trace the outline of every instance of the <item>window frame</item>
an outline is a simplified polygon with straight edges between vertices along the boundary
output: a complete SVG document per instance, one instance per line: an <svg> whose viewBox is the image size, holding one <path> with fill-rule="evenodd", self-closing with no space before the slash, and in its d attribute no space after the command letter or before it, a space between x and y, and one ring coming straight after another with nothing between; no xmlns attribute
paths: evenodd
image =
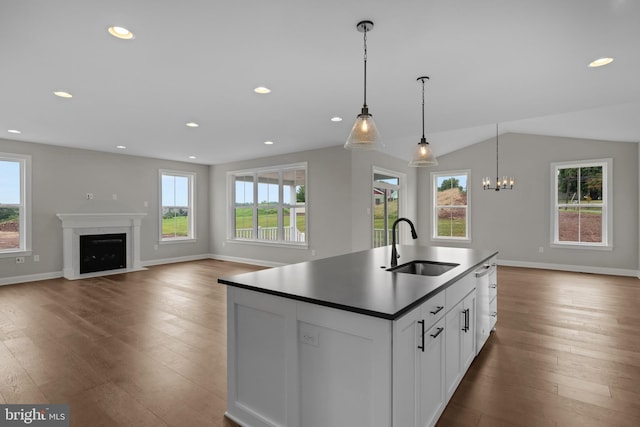
<svg viewBox="0 0 640 427"><path fill-rule="evenodd" d="M383 168L377 166L373 166L371 176L371 188L370 192L371 196L371 247L375 249L375 214L374 216L375 202L373 192L375 188L394 189L398 191L398 218L404 217L406 210L407 174ZM375 174L381 174L398 179L399 183L398 185L390 184L377 181L375 179ZM407 229L399 228L403 230L398 233L398 243L410 238ZM393 224L388 224L390 230ZM386 244L391 246L391 240Z"/></svg>
<svg viewBox="0 0 640 427"><path fill-rule="evenodd" d="M188 243L196 241L196 205L195 201L196 173L191 172L163 169L159 169L159 219L158 240L160 244ZM188 236L167 237L163 237L163 203L162 199L163 191L163 187L162 179L165 175L170 176L187 178L189 186L188 193L189 210L190 214L188 217Z"/></svg>
<svg viewBox="0 0 640 427"><path fill-rule="evenodd" d="M435 171L430 173L432 197L431 222L431 240L445 242L443 241L463 243L469 243L472 241L471 218L471 169L465 169L463 170L441 171ZM437 179L440 177L456 177L454 176L466 175L467 180L466 185L467 200L464 206L466 210L466 215L465 219L466 225L466 235L463 237L447 236L438 236L438 212L437 196L438 192Z"/></svg>
<svg viewBox="0 0 640 427"><path fill-rule="evenodd" d="M226 241L232 243L270 246L309 249L309 178L307 161L289 164L263 167L240 170L227 171L227 232ZM258 187L259 183L257 178L261 174L277 172L279 177L278 186L277 221L277 240L270 240L253 238L237 238L235 231L235 180L236 176L253 176L253 208L252 234L257 236L258 223L259 195ZM305 208L305 238L304 242L284 240L284 228L283 213L285 208ZM283 173L296 170L304 170L305 178L305 204L300 204L293 200L288 204L284 202Z"/></svg>
<svg viewBox="0 0 640 427"><path fill-rule="evenodd" d="M31 197L32 193L31 189L32 171L31 165L32 159L30 155L26 155L0 152L0 160L19 163L20 167L20 203L18 204L19 214L19 236L20 240L19 247L14 249L0 249L0 258L7 258L21 256L32 256L32 210ZM16 207L13 204L7 206Z"/></svg>
<svg viewBox="0 0 640 427"><path fill-rule="evenodd" d="M613 158L603 158L601 159L580 160L555 162L550 163L550 195L552 199L550 205L550 246L557 248L564 248L594 250L613 250L613 215L612 188L613 162ZM558 184L557 180L560 169L594 167L599 167L600 165L603 169L602 204L597 206L602 209L602 242L567 242L559 240L558 219L558 213L559 209L557 189L558 189Z"/></svg>

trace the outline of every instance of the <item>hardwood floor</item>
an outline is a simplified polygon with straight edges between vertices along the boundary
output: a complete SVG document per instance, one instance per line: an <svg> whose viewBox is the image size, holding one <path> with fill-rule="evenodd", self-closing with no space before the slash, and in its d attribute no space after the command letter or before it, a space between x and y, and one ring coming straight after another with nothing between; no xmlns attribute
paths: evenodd
<svg viewBox="0 0 640 427"><path fill-rule="evenodd" d="M498 318L497 329L476 359L440 419L439 426L640 426L640 279L631 278L517 268L498 267Z"/></svg>
<svg viewBox="0 0 640 427"><path fill-rule="evenodd" d="M59 279L0 287L0 403L70 403L71 426L237 426L223 417L226 405L226 332L225 287L216 284L217 276L261 269L254 266L210 260L153 267L142 272L73 281ZM498 328L471 367L440 420L438 426L639 426L640 418L640 279L502 267L499 268Z"/></svg>

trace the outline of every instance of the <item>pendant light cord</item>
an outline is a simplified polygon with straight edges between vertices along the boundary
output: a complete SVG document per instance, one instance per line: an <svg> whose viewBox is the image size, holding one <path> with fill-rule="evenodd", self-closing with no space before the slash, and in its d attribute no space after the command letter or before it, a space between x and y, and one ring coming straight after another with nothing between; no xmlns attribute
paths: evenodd
<svg viewBox="0 0 640 427"><path fill-rule="evenodd" d="M422 129L422 140L425 140L425 85L424 78L422 78Z"/></svg>
<svg viewBox="0 0 640 427"><path fill-rule="evenodd" d="M498 180L499 178L498 159L498 139L499 141L498 132L498 124L496 124L496 179ZM497 181L497 182L496 185L499 186L499 181Z"/></svg>
<svg viewBox="0 0 640 427"><path fill-rule="evenodd" d="M367 80L367 27L365 26L363 31L364 35L363 37L364 41L364 99L363 108L367 108L366 96Z"/></svg>

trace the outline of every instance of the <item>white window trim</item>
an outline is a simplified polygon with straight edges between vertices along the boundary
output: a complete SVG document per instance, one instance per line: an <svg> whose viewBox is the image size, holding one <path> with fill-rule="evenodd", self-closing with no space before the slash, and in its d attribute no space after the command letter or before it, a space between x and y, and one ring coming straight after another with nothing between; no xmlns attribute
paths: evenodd
<svg viewBox="0 0 640 427"><path fill-rule="evenodd" d="M550 247L568 249L579 249L609 251L613 250L613 233L612 192L613 158L604 158L602 159L582 160L558 162L551 163L550 170L551 177L550 181L551 189L550 194L552 199L550 205L551 209L550 222ZM557 216L558 212L557 205L557 168L580 167L591 167L593 166L603 166L603 175L606 180L605 185L602 190L603 194L603 224L606 224L602 231L603 235L603 243L578 242L559 242L557 234Z"/></svg>
<svg viewBox="0 0 640 427"><path fill-rule="evenodd" d="M471 207L471 173L470 169L463 169L465 170L441 171L435 171L430 173L432 197L431 214L431 241L445 242L471 243L472 242L471 217L470 213ZM466 217L466 237L445 237L437 235L438 226L437 217L437 183L436 179L440 176L448 176L463 175L463 174L467 176L467 194Z"/></svg>
<svg viewBox="0 0 640 427"><path fill-rule="evenodd" d="M191 243L197 241L196 230L196 210L195 201L196 173L192 172L178 171L174 170L160 169L159 172L159 215L158 241L160 245L170 244ZM163 203L162 205L162 175L168 175L184 177L188 178L189 182L189 207L190 211L188 229L189 227L189 236L185 237L177 237L163 238L162 233Z"/></svg>
<svg viewBox="0 0 640 427"><path fill-rule="evenodd" d="M372 195L374 187L377 187L391 189L397 189L399 193L398 218L405 217L407 210L407 174L395 171L373 165L371 173L371 185L369 193ZM375 174L377 173L387 175L398 178L400 183L398 186L384 183L377 183L375 180ZM374 229L375 219L373 214L375 207L373 196L371 197L371 247L374 248ZM401 242L408 242L411 238L408 228L400 227L401 231L399 237Z"/></svg>
<svg viewBox="0 0 640 427"><path fill-rule="evenodd" d="M0 159L10 161L16 161L20 163L21 179L21 198L20 227L19 231L20 235L20 249L8 249L0 251L0 258L7 258L21 256L32 256L32 199L31 156L18 154L0 152Z"/></svg>
<svg viewBox="0 0 640 427"><path fill-rule="evenodd" d="M289 164L272 166L230 171L227 172L227 201L226 242L236 244L292 248L297 249L308 249L310 240L309 231L309 223L310 214L308 161ZM282 172L296 169L304 169L305 173L305 222L306 226L305 233L305 242L296 242L280 240L240 239L235 237L234 229L235 207L235 200L234 177L238 175L254 175L254 186L258 186L256 178L258 174L268 172ZM278 218L281 218L280 211L283 207L282 180L282 176L280 173L279 192ZM258 197L257 188L254 188L254 200ZM254 215L254 227L258 220ZM279 227L282 227L279 220Z"/></svg>

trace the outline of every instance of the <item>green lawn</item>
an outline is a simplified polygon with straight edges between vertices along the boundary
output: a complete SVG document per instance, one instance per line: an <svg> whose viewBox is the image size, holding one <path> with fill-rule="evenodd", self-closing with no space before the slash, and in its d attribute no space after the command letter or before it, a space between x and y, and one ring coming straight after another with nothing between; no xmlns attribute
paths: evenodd
<svg viewBox="0 0 640 427"><path fill-rule="evenodd" d="M438 221L438 237L465 237L466 233L466 219L458 219L440 218Z"/></svg>
<svg viewBox="0 0 640 427"><path fill-rule="evenodd" d="M188 216L177 216L172 218L163 218L162 223L162 235L166 237L172 236L183 237L188 236Z"/></svg>
<svg viewBox="0 0 640 427"><path fill-rule="evenodd" d="M270 228L277 227L277 209L271 208L258 208L258 226L264 228ZM245 208L241 207L236 209L236 229L249 229L253 227L253 210L250 206ZM296 215L296 226L299 232L305 232L306 228L306 215ZM290 222L289 209L284 209L283 219L285 228L290 226Z"/></svg>

